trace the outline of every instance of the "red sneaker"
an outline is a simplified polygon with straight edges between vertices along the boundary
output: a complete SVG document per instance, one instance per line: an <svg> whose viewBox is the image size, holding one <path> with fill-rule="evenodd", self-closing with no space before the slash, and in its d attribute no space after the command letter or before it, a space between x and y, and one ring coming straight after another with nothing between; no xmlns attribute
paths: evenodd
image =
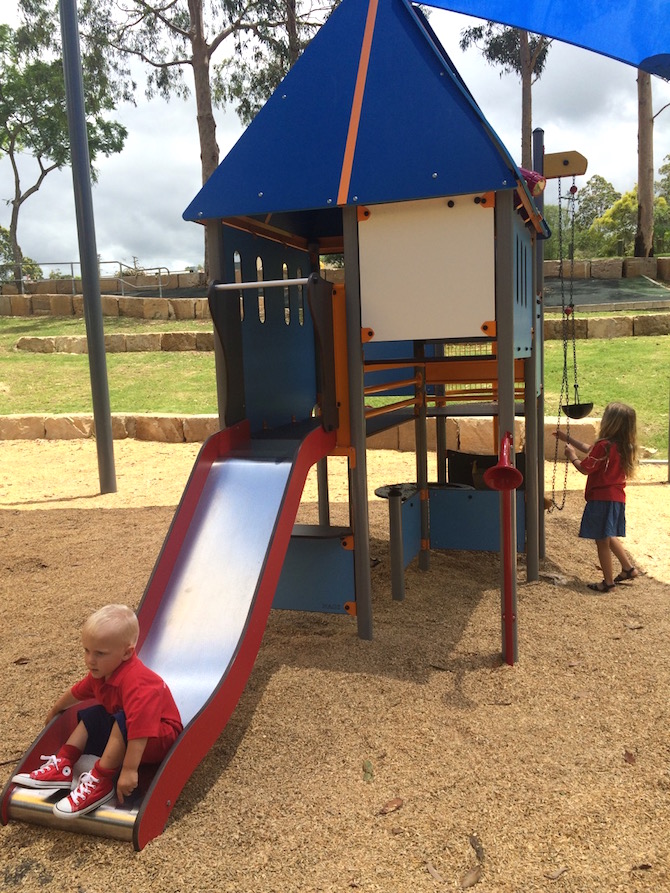
<svg viewBox="0 0 670 893"><path fill-rule="evenodd" d="M84 815L94 810L114 797L115 789L115 783L107 779L98 777L93 771L82 774L78 786L66 797L57 802L53 808L54 815L62 817L71 818Z"/></svg>
<svg viewBox="0 0 670 893"><path fill-rule="evenodd" d="M72 782L73 772L73 763L65 757L59 757L55 755L48 756L42 755L40 759L48 761L39 768L29 773L20 773L11 778L14 783L28 787L39 789L58 788L69 788Z"/></svg>

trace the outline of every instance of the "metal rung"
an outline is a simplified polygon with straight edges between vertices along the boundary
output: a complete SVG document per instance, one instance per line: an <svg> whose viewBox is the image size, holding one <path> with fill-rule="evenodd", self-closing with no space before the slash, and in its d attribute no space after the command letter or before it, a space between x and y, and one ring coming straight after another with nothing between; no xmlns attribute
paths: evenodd
<svg viewBox="0 0 670 893"><path fill-rule="evenodd" d="M217 291L236 291L248 289L257 289L275 287L287 287L295 285L307 285L309 280L306 276L305 278L283 279L250 282L230 283L218 283L213 287Z"/></svg>

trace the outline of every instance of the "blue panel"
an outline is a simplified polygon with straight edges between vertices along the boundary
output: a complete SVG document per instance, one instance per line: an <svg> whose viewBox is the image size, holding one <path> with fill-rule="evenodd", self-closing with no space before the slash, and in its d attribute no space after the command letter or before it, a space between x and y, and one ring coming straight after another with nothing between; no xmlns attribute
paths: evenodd
<svg viewBox="0 0 670 893"><path fill-rule="evenodd" d="M404 0L383 0L380 4L371 53L348 201L366 204L502 189L514 185L514 163L487 125L479 109L445 60L444 51L438 51L415 15L409 12Z"/></svg>
<svg viewBox="0 0 670 893"><path fill-rule="evenodd" d="M341 544L341 537L351 531L331 528L331 535L309 536L305 532L313 528L296 526L297 535L292 535L273 603L273 608L330 613L345 613L344 604L355 600L353 550L346 550Z"/></svg>
<svg viewBox="0 0 670 893"><path fill-rule="evenodd" d="M669 8L668 0L612 0L606 3L595 3L591 0L477 0L424 0L427 5L498 22L556 38L619 60L670 79L670 41L668 37L668 24Z"/></svg>
<svg viewBox="0 0 670 893"><path fill-rule="evenodd" d="M354 0L340 5L313 39L297 62L184 213L183 218L193 220L333 206L336 202L368 4Z"/></svg>
<svg viewBox="0 0 670 893"><path fill-rule="evenodd" d="M484 551L500 551L500 531L499 514L500 496L498 492L492 491L445 489L433 489L429 487L430 509L430 534L431 548L453 550ZM516 491L517 523L517 551L523 551L525 540L525 504L523 491Z"/></svg>
<svg viewBox="0 0 670 893"><path fill-rule="evenodd" d="M374 203L512 188L520 175L511 157L481 113L423 16L404 0L379 0L376 16L346 204ZM363 38L370 2L366 0L343 0L184 213L184 219L201 220L336 207L350 128L355 87L360 67Z"/></svg>
<svg viewBox="0 0 670 893"><path fill-rule="evenodd" d="M306 287L292 286L286 289L280 286L264 290L265 322L260 319L259 294L257 290L244 290L244 317L242 325L246 411L253 433L309 418L316 403L317 390L313 325L308 305ZM283 279L283 263L288 266L288 278L297 278L299 270L304 277L310 273L308 254L267 240L253 237L239 230L224 228L225 265L232 281L235 251L241 256L241 281L257 281L257 257L262 258L264 279ZM284 304L287 290L288 294L288 308Z"/></svg>
<svg viewBox="0 0 670 893"><path fill-rule="evenodd" d="M418 492L416 494L402 503L401 514L404 566L407 567L421 549L421 523L420 500Z"/></svg>

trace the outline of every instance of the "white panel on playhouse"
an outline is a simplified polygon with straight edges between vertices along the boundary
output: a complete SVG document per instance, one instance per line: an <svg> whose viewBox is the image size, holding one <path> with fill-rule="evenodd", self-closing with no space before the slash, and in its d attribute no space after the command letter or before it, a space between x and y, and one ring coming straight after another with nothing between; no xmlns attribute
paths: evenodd
<svg viewBox="0 0 670 893"><path fill-rule="evenodd" d="M453 197L375 205L359 214L359 242L362 326L373 329L375 341L477 337L482 335L481 324L495 319L494 204L480 195L461 195Z"/></svg>

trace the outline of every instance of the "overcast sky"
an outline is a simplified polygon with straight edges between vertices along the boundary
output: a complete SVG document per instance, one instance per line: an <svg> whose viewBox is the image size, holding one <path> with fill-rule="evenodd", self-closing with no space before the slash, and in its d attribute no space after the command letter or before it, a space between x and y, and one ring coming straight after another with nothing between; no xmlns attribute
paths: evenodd
<svg viewBox="0 0 670 893"><path fill-rule="evenodd" d="M193 100L147 101L138 89L137 106L120 106L115 117L129 129L126 146L122 154L98 161L99 179L93 190L97 248L102 261L114 261L132 265L135 256L143 267L163 266L175 271L202 262L202 227L182 220L182 212L198 191L200 183L199 149ZM634 187L637 177L637 104L636 69L580 49L555 42L549 54L545 72L533 90L533 126L544 129L547 153L575 149L587 157L590 165L579 186L595 173L607 178L621 193ZM474 97L515 160L520 161L520 83L515 76L500 76L499 69L489 66L475 48L463 53L457 48L461 30L476 20L435 9L431 14L432 25ZM68 262L79 260L70 169L50 173L38 193L26 202L20 213L19 238L24 254L43 264L46 274L53 263L65 271ZM239 137L243 130L233 109L216 111L217 133L222 158ZM655 161L656 171L670 151L670 107L655 120ZM670 101L670 83L651 77L655 112ZM0 160L0 199L10 199L13 190L10 167L7 158ZM14 25L14 0L3 0L0 20ZM33 182L37 168L26 158L22 166L24 188ZM0 204L0 225L9 226L9 207ZM555 189L546 199L555 203Z"/></svg>

